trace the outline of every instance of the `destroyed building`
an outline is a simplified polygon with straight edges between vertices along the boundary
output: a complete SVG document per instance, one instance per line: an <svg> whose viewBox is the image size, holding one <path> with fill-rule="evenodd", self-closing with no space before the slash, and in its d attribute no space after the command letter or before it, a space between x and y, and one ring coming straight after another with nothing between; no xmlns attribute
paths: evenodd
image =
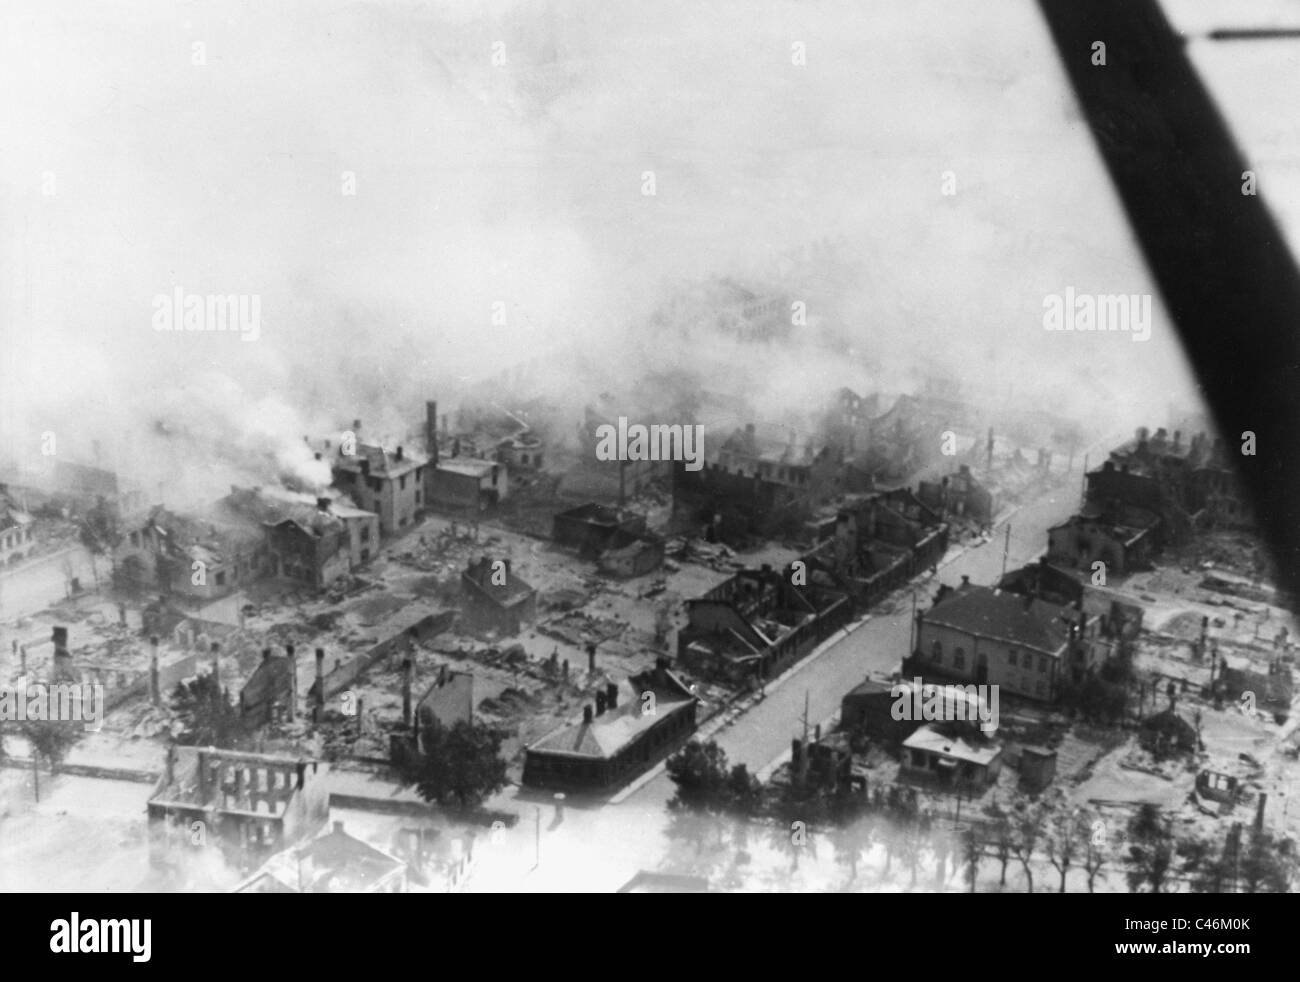
<svg viewBox="0 0 1300 982"><path fill-rule="evenodd" d="M527 747L522 781L525 786L597 791L613 789L629 782L685 743L695 729L697 699L689 687L669 668L666 659L659 658L654 668L626 680L622 686L611 683L597 692L594 705L584 706L582 719L554 731Z"/></svg>
<svg viewBox="0 0 1300 982"><path fill-rule="evenodd" d="M1149 568L1157 547L1158 517L1142 509L1130 508L1126 510L1127 523L1113 516L1091 513L1077 514L1048 530L1047 558L1052 562L1091 571L1095 562L1103 562L1107 573L1118 575Z"/></svg>
<svg viewBox="0 0 1300 982"><path fill-rule="evenodd" d="M461 601L460 628L468 633L481 634L495 632L500 636L513 636L536 619L536 590L513 571L509 560L493 560L483 556L476 562L471 562L461 576Z"/></svg>
<svg viewBox="0 0 1300 982"><path fill-rule="evenodd" d="M751 536L766 537L797 532L816 507L828 503L844 493L842 455L830 446L820 445L786 427L759 427L751 422L718 444L705 441L704 466L698 471L687 470L681 461L673 469L674 510L708 526L711 540L739 541Z"/></svg>
<svg viewBox="0 0 1300 982"><path fill-rule="evenodd" d="M7 486L0 484L0 566L15 565L31 555L37 544L32 516L17 504L19 503L10 494Z"/></svg>
<svg viewBox="0 0 1300 982"><path fill-rule="evenodd" d="M377 513L356 508L342 495L313 497L292 492L232 487L232 493L221 502L225 508L260 524L264 531L270 575L299 581L324 590L368 561L379 545L380 519Z"/></svg>
<svg viewBox="0 0 1300 982"><path fill-rule="evenodd" d="M553 519L552 538L558 544L576 550L582 557L594 559L607 549L616 534L620 531L633 534L644 532L646 527L644 516L594 503L588 503L556 514Z"/></svg>
<svg viewBox="0 0 1300 982"><path fill-rule="evenodd" d="M811 652L820 643L852 619L854 604L845 587L817 560L808 557L778 571L767 565L739 572L700 597L686 601L688 623L678 631L678 656L682 665L703 676L720 679L733 684L770 679Z"/></svg>
<svg viewBox="0 0 1300 982"><path fill-rule="evenodd" d="M476 514L493 510L509 495L509 461L489 459L482 455L491 451L490 447L478 448L469 438L453 437L438 428L437 402L427 401L426 406L425 440L430 459L426 499L429 507L451 512ZM534 464L540 468L540 456Z"/></svg>
<svg viewBox="0 0 1300 982"><path fill-rule="evenodd" d="M241 720L247 726L255 728L292 721L296 715L297 687L295 648L289 643L283 656L275 656L269 648L264 649L261 660L240 691L238 701Z"/></svg>
<svg viewBox="0 0 1300 982"><path fill-rule="evenodd" d="M183 515L158 506L123 522L123 534L113 553L114 565L131 570L138 586L154 586L161 591L200 601L217 599L269 575L272 567L265 535L257 524L243 516L231 512L218 504L204 513Z"/></svg>
<svg viewBox="0 0 1300 982"><path fill-rule="evenodd" d="M173 745L169 750L166 768L147 805L151 862L160 867L183 866L186 857L211 844L217 844L229 863L239 869L252 869L276 852L315 832L329 817L329 796L325 780L329 765L317 760Z"/></svg>
<svg viewBox="0 0 1300 982"><path fill-rule="evenodd" d="M1101 666L1110 655L1112 642L1101 635L1099 617L1090 617L1080 604L1068 606L972 584L964 577L962 587L947 592L928 610L917 614L914 652L903 662L903 676L919 676L926 680L999 685L1003 693L1043 702L1055 702L1069 686Z"/></svg>
<svg viewBox="0 0 1300 982"><path fill-rule="evenodd" d="M342 444L332 465L334 484L354 501L358 507L378 514L380 531L387 536L396 535L415 521L417 514L426 507L425 492L429 462L424 456L408 452L404 446L397 446L392 452L377 444L358 442L352 455L346 454ZM354 430L359 441L361 423L358 419L354 424Z"/></svg>
<svg viewBox="0 0 1300 982"><path fill-rule="evenodd" d="M848 387L842 387L832 397L831 404L825 415L823 425L827 443L843 452L846 458L852 459L869 448L872 442L872 423L879 411L879 395L861 396Z"/></svg>
<svg viewBox="0 0 1300 982"><path fill-rule="evenodd" d="M589 503L557 514L553 519L552 538L559 544L576 550L580 556L596 561L601 571L617 577L636 577L653 571L662 565L666 549L662 539L647 532L644 516L594 503Z"/></svg>
<svg viewBox="0 0 1300 982"><path fill-rule="evenodd" d="M912 492L905 488L864 496L848 502L836 512L834 521L816 534L827 536L808 556L824 564L846 583L859 607L869 606L893 590L905 585L917 574L941 561L948 548L948 526Z"/></svg>
<svg viewBox="0 0 1300 982"><path fill-rule="evenodd" d="M957 471L944 477L938 482L919 481L917 494L923 503L945 517L964 518L979 525L988 525L992 523L997 511L996 495L973 475L969 465L962 463Z"/></svg>

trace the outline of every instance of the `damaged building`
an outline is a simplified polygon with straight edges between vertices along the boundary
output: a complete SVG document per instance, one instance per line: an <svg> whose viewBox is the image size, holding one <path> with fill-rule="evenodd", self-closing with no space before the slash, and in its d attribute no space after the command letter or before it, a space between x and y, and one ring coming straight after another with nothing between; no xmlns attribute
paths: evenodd
<svg viewBox="0 0 1300 982"><path fill-rule="evenodd" d="M269 575L299 581L324 590L368 562L378 547L380 535L380 517L377 513L357 508L342 496L311 496L292 492L232 487L232 494L221 501L228 510L260 523L264 531Z"/></svg>
<svg viewBox="0 0 1300 982"><path fill-rule="evenodd" d="M697 674L737 684L770 679L811 652L822 641L849 622L853 615L854 605L845 585L817 559L809 557L778 571L769 566L740 571L701 597L686 601L688 623L678 631L678 656L681 664Z"/></svg>
<svg viewBox="0 0 1300 982"><path fill-rule="evenodd" d="M1077 514L1049 529L1047 557L1051 562L1091 571L1094 562L1103 562L1109 574L1122 575L1137 570L1149 569L1157 547L1158 517L1142 509L1130 508L1124 510L1123 518L1089 512Z"/></svg>
<svg viewBox="0 0 1300 982"><path fill-rule="evenodd" d="M833 523L817 533L826 537L809 555L831 569L846 583L858 607L868 606L908 582L916 575L941 561L948 548L948 526L912 492L905 488L856 498L838 510Z"/></svg>
<svg viewBox="0 0 1300 982"><path fill-rule="evenodd" d="M661 538L647 532L644 516L594 503L590 503L556 514L553 519L552 537L556 543L575 550L584 558L596 561L601 571L613 576L627 578L643 575L659 568L663 562L666 547Z"/></svg>
<svg viewBox="0 0 1300 982"><path fill-rule="evenodd" d="M695 730L697 698L661 657L654 668L626 680L622 686L611 683L596 693L595 704L584 706L582 719L554 731L527 747L522 782L529 787L598 791L621 787L682 746Z"/></svg>
<svg viewBox="0 0 1300 982"><path fill-rule="evenodd" d="M0 566L12 566L31 556L37 544L33 519L18 503L5 485L0 485Z"/></svg>
<svg viewBox="0 0 1300 982"><path fill-rule="evenodd" d="M492 632L504 637L516 635L536 618L536 603L537 591L515 573L509 560L494 560L482 556L477 562L471 562L461 575L461 597L460 629L473 634L485 634Z"/></svg>
<svg viewBox="0 0 1300 982"><path fill-rule="evenodd" d="M751 422L718 444L705 442L704 465L699 471L687 470L681 461L673 467L674 510L707 526L711 540L742 541L750 537L773 537L784 532L796 533L817 507L833 501L844 492L842 454L830 446L820 445L788 428L760 428Z"/></svg>
<svg viewBox="0 0 1300 982"><path fill-rule="evenodd" d="M392 452L377 444L358 442L352 455L344 454L342 445L332 465L334 484L360 507L378 515L380 531L385 536L396 535L415 522L417 514L426 507L425 492L429 461L422 455L412 453L399 444ZM356 436L360 442L360 419L353 423Z"/></svg>
<svg viewBox="0 0 1300 982"><path fill-rule="evenodd" d="M205 514L183 515L159 506L123 522L123 534L113 553L114 566L128 570L139 587L154 587L164 592L199 601L218 599L270 575L272 565L265 535L259 525L243 516L232 513L218 503Z"/></svg>
<svg viewBox="0 0 1300 982"><path fill-rule="evenodd" d="M958 471L944 477L938 482L919 481L917 494L923 503L944 517L963 518L981 526L991 524L997 512L996 494L975 477L968 464L960 464Z"/></svg>
<svg viewBox="0 0 1300 982"><path fill-rule="evenodd" d="M173 745L169 750L166 768L147 805L151 863L162 868L183 866L187 857L215 843L232 866L245 870L254 868L275 853L320 829L329 816L329 795L325 780L330 765L317 760Z"/></svg>

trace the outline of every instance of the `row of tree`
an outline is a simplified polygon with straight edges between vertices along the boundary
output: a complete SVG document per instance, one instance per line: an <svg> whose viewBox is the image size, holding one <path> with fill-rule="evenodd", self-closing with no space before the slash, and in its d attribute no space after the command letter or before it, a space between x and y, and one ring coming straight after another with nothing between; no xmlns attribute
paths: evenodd
<svg viewBox="0 0 1300 982"><path fill-rule="evenodd" d="M678 790L670 803L670 837L693 846L695 863L710 866L725 882L740 876L755 827L761 828L768 844L789 855L794 872L802 855L815 856L818 839L825 836L848 873L846 887L856 882L860 860L878 846L884 851L883 875L890 875L896 860L910 873L910 884L915 887L927 855L934 863L934 886L942 889L960 870L966 887L974 893L984 862L999 863L999 887L1005 887L1010 864L1020 866L1028 892L1033 892L1045 864L1055 872L1055 889L1065 892L1070 871L1081 872L1090 893L1104 873L1121 873L1131 892L1167 892L1178 884L1193 892L1289 892L1297 881L1298 866L1295 843L1266 831L1233 826L1222 843L1201 839L1176 840L1170 817L1153 805L1142 805L1125 824L1116 824L1095 811L1028 803L1014 809L991 808L963 823L947 821L922 807L914 789L899 786L877 787L870 794L792 787L764 788L741 766L731 767L717 744L694 741L668 761L667 769Z"/></svg>

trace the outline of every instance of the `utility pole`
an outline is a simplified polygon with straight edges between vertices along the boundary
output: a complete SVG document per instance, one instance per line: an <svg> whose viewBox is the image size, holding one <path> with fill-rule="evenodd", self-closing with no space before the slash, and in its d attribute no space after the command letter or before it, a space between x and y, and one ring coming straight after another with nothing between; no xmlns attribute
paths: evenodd
<svg viewBox="0 0 1300 982"><path fill-rule="evenodd" d="M915 638L917 618L917 598L916 587L913 585L912 594L911 621L909 631L909 640L908 657L915 655Z"/></svg>
<svg viewBox="0 0 1300 982"><path fill-rule="evenodd" d="M1002 576L1005 578L1009 552L1009 543L1011 531L1011 526L1009 522L1006 528L1004 546L1004 550L1002 566Z"/></svg>

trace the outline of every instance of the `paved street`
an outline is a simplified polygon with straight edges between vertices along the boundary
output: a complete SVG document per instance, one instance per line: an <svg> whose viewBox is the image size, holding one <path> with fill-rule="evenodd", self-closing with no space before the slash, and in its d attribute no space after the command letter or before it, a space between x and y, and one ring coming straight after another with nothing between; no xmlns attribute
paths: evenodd
<svg viewBox="0 0 1300 982"><path fill-rule="evenodd" d="M874 613L870 621L837 642L801 668L761 702L713 737L725 750L731 763L744 763L755 773L789 749L790 739L799 734L807 696L810 723L824 720L838 710L841 697L870 672L892 672L907 650L910 630L911 604L901 604L893 614ZM1035 558L1046 548L1046 530L1072 514L1079 501L1074 481L1020 509L1010 520L1008 570ZM927 607L939 582L956 585L965 574L978 584L992 584L1001 574L1006 533L1006 525L997 528L992 540L970 549L939 571L939 577L918 588L918 607ZM671 780L662 772L616 807L659 812L674 793Z"/></svg>
<svg viewBox="0 0 1300 982"><path fill-rule="evenodd" d="M75 545L39 558L0 574L0 621L11 620L32 614L67 596L67 585L70 577L78 577L83 590L95 589L95 582L90 556L82 545ZM100 577L107 577L108 561L100 559Z"/></svg>

